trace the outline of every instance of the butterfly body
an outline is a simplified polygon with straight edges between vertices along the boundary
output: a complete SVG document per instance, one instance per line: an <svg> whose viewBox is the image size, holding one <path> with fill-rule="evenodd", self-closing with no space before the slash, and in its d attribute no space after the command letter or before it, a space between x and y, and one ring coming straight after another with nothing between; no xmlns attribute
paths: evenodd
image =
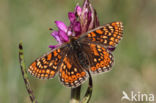
<svg viewBox="0 0 156 103"><path fill-rule="evenodd" d="M82 68L87 69L89 65L89 60L88 60L86 52L84 51L85 45L82 44L78 39L79 38L71 37L70 39L70 43L67 45L71 45L69 46L69 50L71 50L71 54L68 55L75 54L75 58L74 61L77 61Z"/></svg>
<svg viewBox="0 0 156 103"><path fill-rule="evenodd" d="M115 48L117 44L118 44L122 37L123 29L122 23L120 22L113 22L97 28L96 28L78 37L70 37L69 36L70 40L59 47L54 49L48 53L37 59L31 64L28 70L30 74L40 79L48 79L53 78L58 72L61 83L65 86L74 88L80 86L88 77L88 73L97 74L112 70L111 69L112 65L114 61L113 56L110 51L109 48Z"/></svg>

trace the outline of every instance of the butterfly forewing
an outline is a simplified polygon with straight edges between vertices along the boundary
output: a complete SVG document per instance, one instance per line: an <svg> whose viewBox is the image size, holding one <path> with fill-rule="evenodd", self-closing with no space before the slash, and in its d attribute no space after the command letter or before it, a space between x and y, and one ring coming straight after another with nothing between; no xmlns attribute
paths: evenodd
<svg viewBox="0 0 156 103"><path fill-rule="evenodd" d="M96 44L100 44L106 47L116 47L116 46L122 38L123 30L122 22L113 22L109 24L107 24L105 25L94 29L94 30L89 31L86 35L84 35L86 34L82 35L81 39L87 42L90 42Z"/></svg>
<svg viewBox="0 0 156 103"><path fill-rule="evenodd" d="M60 65L64 57L67 50L65 47L61 47L63 48L59 48L52 51L37 59L29 66L28 71L30 74L37 78L42 79L48 79L53 78L58 71L60 67Z"/></svg>

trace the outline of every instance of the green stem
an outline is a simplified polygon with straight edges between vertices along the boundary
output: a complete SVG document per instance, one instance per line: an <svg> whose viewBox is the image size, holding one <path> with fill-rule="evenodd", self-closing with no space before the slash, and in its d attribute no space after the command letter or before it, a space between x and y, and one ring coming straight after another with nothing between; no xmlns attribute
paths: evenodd
<svg viewBox="0 0 156 103"><path fill-rule="evenodd" d="M20 42L19 47L19 60L22 74L26 88L29 95L30 99L32 103L38 103L37 100L36 100L32 90L30 86L30 82L29 82L27 74L26 67L24 60L23 48L22 43L23 42Z"/></svg>
<svg viewBox="0 0 156 103"><path fill-rule="evenodd" d="M89 81L88 88L85 95L82 100L81 103L89 103L90 99L92 95L93 86L92 82L92 78L89 72L88 71L89 77Z"/></svg>
<svg viewBox="0 0 156 103"><path fill-rule="evenodd" d="M79 103L80 101L80 97L81 85L79 87L75 88L71 88L71 98L70 103Z"/></svg>
<svg viewBox="0 0 156 103"><path fill-rule="evenodd" d="M92 95L93 86L92 82L92 78L89 72L88 71L89 77L89 81L87 90L84 97L83 97L81 102L80 101L80 95L81 91L80 93L81 89L81 86L80 86L76 88L72 88L71 91L71 98L70 103L85 103L89 103L90 99Z"/></svg>

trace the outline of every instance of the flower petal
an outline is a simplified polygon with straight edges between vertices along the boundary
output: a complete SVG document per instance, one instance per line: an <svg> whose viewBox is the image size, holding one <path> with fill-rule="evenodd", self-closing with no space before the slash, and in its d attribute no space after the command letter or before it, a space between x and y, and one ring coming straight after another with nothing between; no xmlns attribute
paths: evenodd
<svg viewBox="0 0 156 103"><path fill-rule="evenodd" d="M53 31L51 34L56 40L58 43L62 43L60 36L59 37L58 31Z"/></svg>
<svg viewBox="0 0 156 103"><path fill-rule="evenodd" d="M59 44L55 45L49 45L49 49L50 47L51 49L52 50L60 46L62 44Z"/></svg>
<svg viewBox="0 0 156 103"><path fill-rule="evenodd" d="M83 9L88 8L87 6L90 4L89 1L90 0L85 0L83 5Z"/></svg>
<svg viewBox="0 0 156 103"><path fill-rule="evenodd" d="M76 32L81 32L81 26L79 21L76 21L73 26L73 30Z"/></svg>
<svg viewBox="0 0 156 103"><path fill-rule="evenodd" d="M77 22L74 22L73 26L73 30L74 30L76 36L80 35L81 33L81 25L79 21L75 21Z"/></svg>
<svg viewBox="0 0 156 103"><path fill-rule="evenodd" d="M73 23L76 19L75 13L71 12L69 12L68 15L68 17L71 23Z"/></svg>
<svg viewBox="0 0 156 103"><path fill-rule="evenodd" d="M65 42L69 41L69 39L67 35L64 31L60 30L59 31L59 36L61 40L61 42Z"/></svg>
<svg viewBox="0 0 156 103"><path fill-rule="evenodd" d="M89 11L90 13L89 3L90 5L89 0L85 0L82 8L82 12L80 18L81 25L82 29L82 33L87 32L88 28L88 23L89 25L90 20L87 20L91 18L90 17L89 13L90 15Z"/></svg>
<svg viewBox="0 0 156 103"><path fill-rule="evenodd" d="M56 24L59 29L65 32L67 32L68 27L63 23L65 22L59 21L55 21Z"/></svg>
<svg viewBox="0 0 156 103"><path fill-rule="evenodd" d="M68 36L72 36L72 32L71 29L72 31L71 24L68 28L67 34Z"/></svg>
<svg viewBox="0 0 156 103"><path fill-rule="evenodd" d="M80 16L82 12L82 8L80 6L76 6L75 10L77 15Z"/></svg>

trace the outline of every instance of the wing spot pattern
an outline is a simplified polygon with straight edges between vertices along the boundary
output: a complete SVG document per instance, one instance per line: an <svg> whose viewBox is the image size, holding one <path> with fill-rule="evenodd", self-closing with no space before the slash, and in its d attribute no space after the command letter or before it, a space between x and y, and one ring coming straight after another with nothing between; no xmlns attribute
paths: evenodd
<svg viewBox="0 0 156 103"><path fill-rule="evenodd" d="M100 28L98 28L94 31L90 32L87 37L87 38L89 41L90 42L101 44L105 46L112 47L116 47L117 43L118 44L122 37L123 31L123 27L121 22L112 22L114 23L107 24L104 26Z"/></svg>
<svg viewBox="0 0 156 103"><path fill-rule="evenodd" d="M99 45L99 46L95 44L90 44L90 46L91 50L89 51L92 51L91 57L93 57L93 59L90 58L91 66L90 71L93 73L100 73L111 70L110 68L112 65L113 61L112 54L103 47ZM98 56L94 54L94 52L92 48L94 47L94 49L96 49L99 55Z"/></svg>

